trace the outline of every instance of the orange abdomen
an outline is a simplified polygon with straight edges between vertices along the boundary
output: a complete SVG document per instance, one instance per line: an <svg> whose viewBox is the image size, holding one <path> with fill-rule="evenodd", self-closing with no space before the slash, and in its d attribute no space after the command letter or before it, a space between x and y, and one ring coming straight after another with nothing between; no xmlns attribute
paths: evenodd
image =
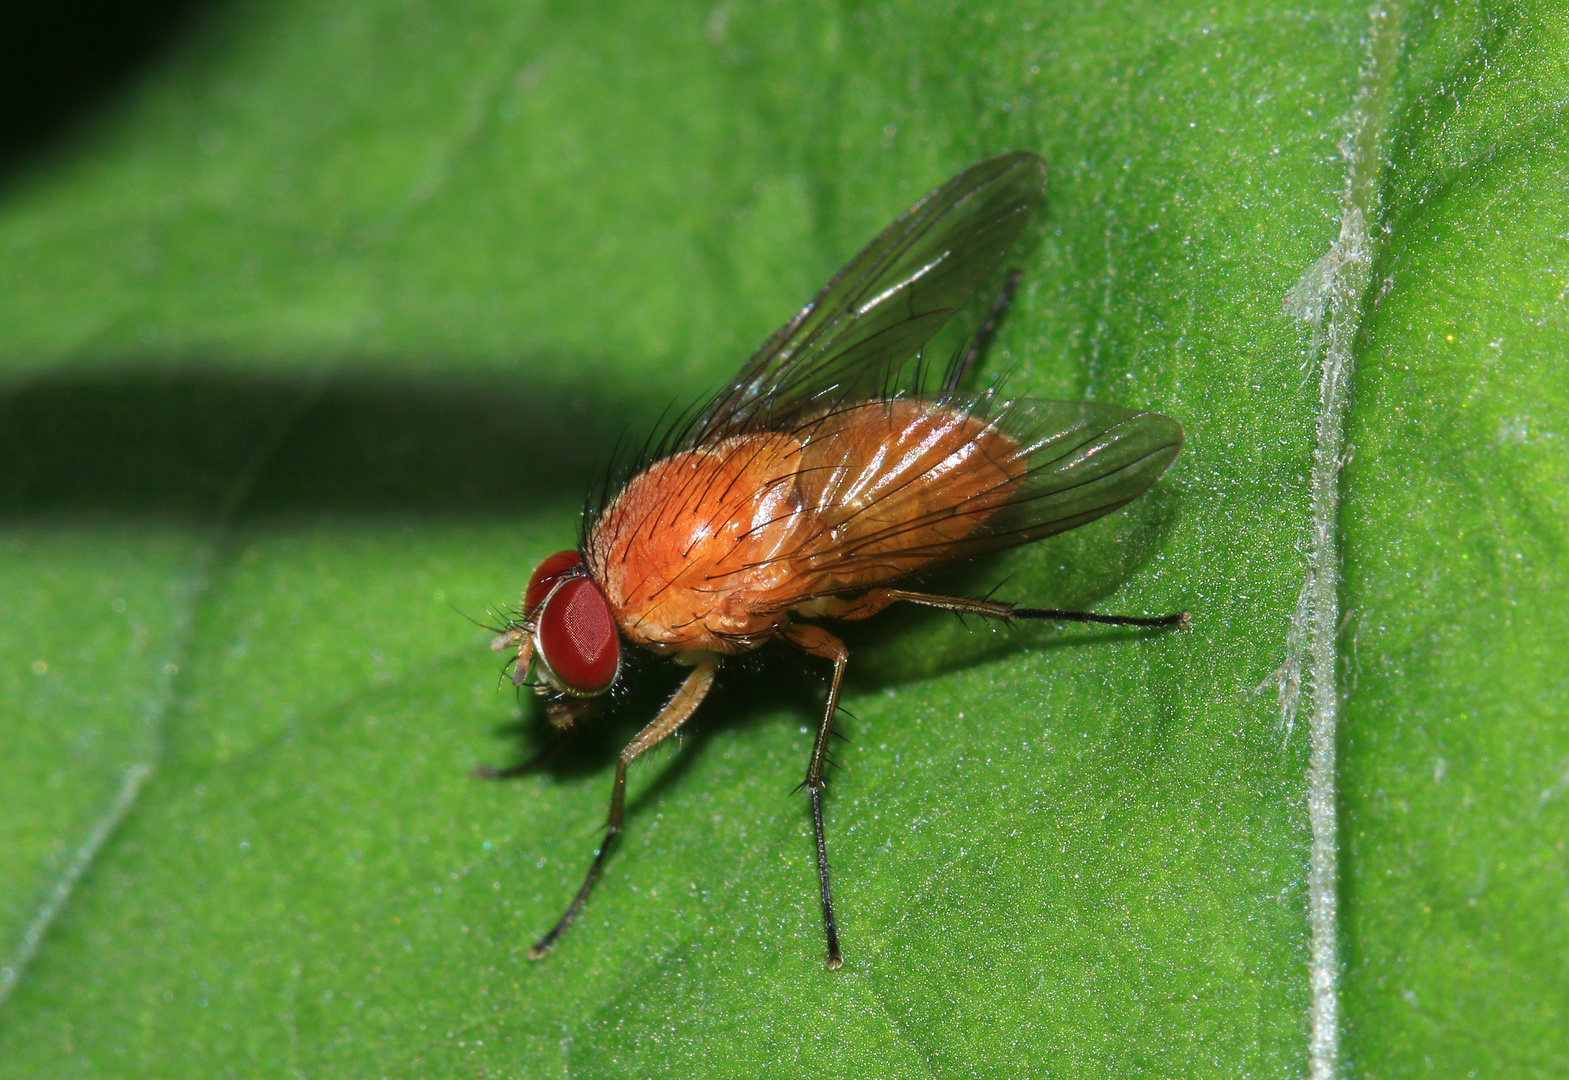
<svg viewBox="0 0 1569 1080"><path fill-rule="evenodd" d="M817 508L818 530L798 558L799 572L813 581L809 593L817 595L870 588L913 574L955 557L954 544L975 534L1016 489L1028 466L1015 439L964 411L917 398L867 402L822 422L821 431L806 427L801 480L804 502Z"/></svg>

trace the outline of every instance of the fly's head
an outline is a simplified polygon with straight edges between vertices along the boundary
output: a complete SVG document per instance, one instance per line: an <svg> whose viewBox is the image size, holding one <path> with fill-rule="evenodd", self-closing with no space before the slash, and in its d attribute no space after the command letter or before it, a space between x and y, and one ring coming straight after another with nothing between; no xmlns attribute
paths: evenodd
<svg viewBox="0 0 1569 1080"><path fill-rule="evenodd" d="M491 644L498 651L516 646L518 652L512 678L515 685L526 685L531 670L537 670L542 681L533 684L538 692L553 697L547 715L556 726L567 727L592 706L592 700L609 691L618 679L621 663L621 645L609 601L587 572L578 551L562 551L544 560L532 575L524 595L522 618Z"/></svg>

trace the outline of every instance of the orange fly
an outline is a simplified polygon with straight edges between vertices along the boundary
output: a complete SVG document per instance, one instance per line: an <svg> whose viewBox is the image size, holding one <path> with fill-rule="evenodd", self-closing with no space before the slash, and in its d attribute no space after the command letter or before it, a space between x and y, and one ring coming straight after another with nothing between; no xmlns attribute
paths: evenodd
<svg viewBox="0 0 1569 1080"><path fill-rule="evenodd" d="M679 730L709 692L721 662L777 638L833 665L831 679L804 783L811 799L829 968L842 964L830 890L822 801L826 752L848 654L839 637L810 619L864 619L899 601L1002 619L1045 619L1147 627L1184 626L1185 614L1146 618L1019 607L1007 602L934 595L898 587L914 576L950 563L1023 544L1093 521L1132 500L1152 485L1180 450L1183 429L1169 417L1105 404L1017 399L960 388L1011 293L1011 276L985 324L934 391L922 392L919 356L938 329L968 303L1024 230L1045 190L1045 165L1035 154L1011 153L980 162L928 194L866 247L748 361L731 383L667 440L663 451L587 512L580 548L550 556L531 576L520 612L493 645L516 653L513 681L550 696L549 718L564 729L617 683L626 646L640 646L691 669L664 709L619 753L606 833L566 913L528 952L535 960L546 954L582 908L623 825L627 768L634 759Z"/></svg>

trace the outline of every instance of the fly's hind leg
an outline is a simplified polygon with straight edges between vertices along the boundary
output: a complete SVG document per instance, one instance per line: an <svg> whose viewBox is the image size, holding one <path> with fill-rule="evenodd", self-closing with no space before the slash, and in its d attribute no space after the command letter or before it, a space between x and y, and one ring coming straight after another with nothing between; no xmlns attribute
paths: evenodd
<svg viewBox="0 0 1569 1080"><path fill-rule="evenodd" d="M581 887L560 919L527 953L529 959L540 960L547 954L580 911L597 881L612 843L623 828L627 769L632 760L677 731L692 714L711 688L718 660L707 659L698 663L659 714L628 743L619 756L609 810L607 831L594 856Z"/></svg>
<svg viewBox="0 0 1569 1080"><path fill-rule="evenodd" d="M1190 622L1188 612L1179 612L1155 617L1108 615L1090 612L1022 607L1010 602L935 595L895 589L873 589L853 598L819 601L813 613L846 620L860 620L876 614L895 602L908 602L964 614L972 614L1005 620L1016 619L1077 622L1150 628L1186 628Z"/></svg>
<svg viewBox="0 0 1569 1080"><path fill-rule="evenodd" d="M830 661L834 665L825 711L814 745L804 786L808 789L812 805L820 889L828 956L827 965L830 970L840 968L842 960L832 901L822 805L822 795L828 743L848 653L847 649L838 638L816 626L805 624L792 624L783 629L783 636L792 644L810 654Z"/></svg>

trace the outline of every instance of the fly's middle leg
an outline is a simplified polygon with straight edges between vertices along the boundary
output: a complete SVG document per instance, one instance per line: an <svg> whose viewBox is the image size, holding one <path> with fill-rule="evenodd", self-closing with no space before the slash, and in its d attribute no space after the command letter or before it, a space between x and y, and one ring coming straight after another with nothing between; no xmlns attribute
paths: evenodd
<svg viewBox="0 0 1569 1080"><path fill-rule="evenodd" d="M839 968L843 961L838 936L831 894L822 801L828 742L849 650L839 639L819 627L806 624L791 624L782 632L785 639L809 654L831 661L834 666L824 715L815 740L804 785L811 798L821 899L827 945L827 965L830 970Z"/></svg>

